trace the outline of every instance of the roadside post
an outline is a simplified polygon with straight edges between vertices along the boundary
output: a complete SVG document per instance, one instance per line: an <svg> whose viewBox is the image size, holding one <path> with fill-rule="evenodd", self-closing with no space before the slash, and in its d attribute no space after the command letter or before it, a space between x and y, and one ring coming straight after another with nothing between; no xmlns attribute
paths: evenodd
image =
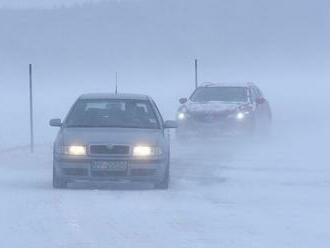
<svg viewBox="0 0 330 248"><path fill-rule="evenodd" d="M117 96L118 92L118 74L116 71L115 78L115 93Z"/></svg>
<svg viewBox="0 0 330 248"><path fill-rule="evenodd" d="M32 76L33 78L32 64L29 64L29 98L30 116L30 150L32 154L34 151L34 130L33 113L33 81Z"/></svg>
<svg viewBox="0 0 330 248"><path fill-rule="evenodd" d="M198 88L198 61L199 60L195 59L195 88Z"/></svg>

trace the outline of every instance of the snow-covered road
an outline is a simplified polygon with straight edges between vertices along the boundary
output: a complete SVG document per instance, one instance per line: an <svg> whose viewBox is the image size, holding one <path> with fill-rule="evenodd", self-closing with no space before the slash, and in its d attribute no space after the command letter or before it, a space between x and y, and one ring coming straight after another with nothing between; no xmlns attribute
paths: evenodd
<svg viewBox="0 0 330 248"><path fill-rule="evenodd" d="M244 247L277 248L330 247L330 197L330 167L325 163L326 148L310 149L321 136L313 135L298 138L301 133L297 132L290 135L276 136L267 142L259 140L246 142L228 141L188 147L177 144L173 145L172 177L171 188L167 191L120 189L107 188L103 189L73 188L66 190L53 190L51 186L51 145L38 146L36 153L32 156L25 147L0 151L1 164L0 169L0 225L1 247L43 248L48 247L79 248L102 247L127 248L139 247L144 248L167 247L191 248L214 247Z"/></svg>

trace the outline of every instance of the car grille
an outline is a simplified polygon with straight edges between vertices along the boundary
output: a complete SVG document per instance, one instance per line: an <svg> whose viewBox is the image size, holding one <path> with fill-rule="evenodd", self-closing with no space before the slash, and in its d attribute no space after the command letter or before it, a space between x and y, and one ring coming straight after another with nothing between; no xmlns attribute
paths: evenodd
<svg viewBox="0 0 330 248"><path fill-rule="evenodd" d="M194 113L193 115L192 113L192 118L194 121L201 122L216 122L225 119L228 115L228 113Z"/></svg>
<svg viewBox="0 0 330 248"><path fill-rule="evenodd" d="M130 147L126 145L91 145L90 148L90 154L101 155L128 155L130 150Z"/></svg>
<svg viewBox="0 0 330 248"><path fill-rule="evenodd" d="M92 171L91 174L93 177L123 177L127 176L127 172L126 170L124 171L116 171L102 170L98 170L96 171Z"/></svg>

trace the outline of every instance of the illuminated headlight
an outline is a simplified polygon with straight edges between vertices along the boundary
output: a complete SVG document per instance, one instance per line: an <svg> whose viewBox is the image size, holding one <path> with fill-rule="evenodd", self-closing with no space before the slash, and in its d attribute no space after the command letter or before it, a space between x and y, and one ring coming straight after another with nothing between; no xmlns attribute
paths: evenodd
<svg viewBox="0 0 330 248"><path fill-rule="evenodd" d="M177 116L179 120L184 120L186 118L186 114L182 112L180 112L180 114L179 112Z"/></svg>
<svg viewBox="0 0 330 248"><path fill-rule="evenodd" d="M85 156L87 153L86 146L73 145L71 146L65 146L59 147L57 148L57 152L62 154L76 156Z"/></svg>
<svg viewBox="0 0 330 248"><path fill-rule="evenodd" d="M238 120L243 120L249 117L250 113L249 111L241 111L237 113L233 116Z"/></svg>
<svg viewBox="0 0 330 248"><path fill-rule="evenodd" d="M242 112L238 112L236 116L236 119L240 120L244 119L246 114Z"/></svg>
<svg viewBox="0 0 330 248"><path fill-rule="evenodd" d="M135 146L133 149L133 156L138 157L147 157L160 155L162 153L160 148L159 147L143 146Z"/></svg>

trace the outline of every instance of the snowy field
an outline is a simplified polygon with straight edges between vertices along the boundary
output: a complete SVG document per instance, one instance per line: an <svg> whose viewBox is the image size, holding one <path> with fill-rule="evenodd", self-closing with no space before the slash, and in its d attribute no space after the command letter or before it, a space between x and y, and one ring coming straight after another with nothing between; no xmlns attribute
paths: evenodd
<svg viewBox="0 0 330 248"><path fill-rule="evenodd" d="M330 138L329 95L330 67L329 40L329 3L324 0L283 0L271 1L249 0L115 0L105 1L81 0L0 0L0 196L0 248L220 248L330 248L330 174L329 143ZM187 97L194 87L193 60L199 58L199 81L226 82L238 82L255 81L272 105L274 117L273 133L269 139L254 138L250 140L230 139L195 141L179 145L172 136L171 186L168 191L154 191L147 185L71 185L67 190L53 190L52 185L52 145L57 129L48 127L49 118L63 118L74 101L80 94L92 92L114 92L114 73L119 72L119 92L149 94L156 101L165 119L174 119L180 97ZM34 110L36 151L33 155L29 151L29 106L27 68L30 62L34 65Z"/></svg>
<svg viewBox="0 0 330 248"><path fill-rule="evenodd" d="M15 148L1 151L0 156L2 162L0 167L1 197L0 214L1 246L35 248L43 247L60 248L118 247L122 248L185 247L189 248L210 247L248 247L259 248L328 247L330 243L330 232L328 227L330 212L329 204L330 170L327 161L326 148L312 149L313 146L330 137L325 135L326 125L319 125L317 132L306 134L305 130L284 130L274 133L272 138L267 141L258 139L246 141L232 140L218 141L187 147L174 143L172 149L172 181L169 191L153 191L146 184L135 190L126 185L95 186L91 188L86 185L72 185L68 190L53 190L51 184L52 163L51 158L51 147L47 145L38 146L34 155L30 155L26 147Z"/></svg>

